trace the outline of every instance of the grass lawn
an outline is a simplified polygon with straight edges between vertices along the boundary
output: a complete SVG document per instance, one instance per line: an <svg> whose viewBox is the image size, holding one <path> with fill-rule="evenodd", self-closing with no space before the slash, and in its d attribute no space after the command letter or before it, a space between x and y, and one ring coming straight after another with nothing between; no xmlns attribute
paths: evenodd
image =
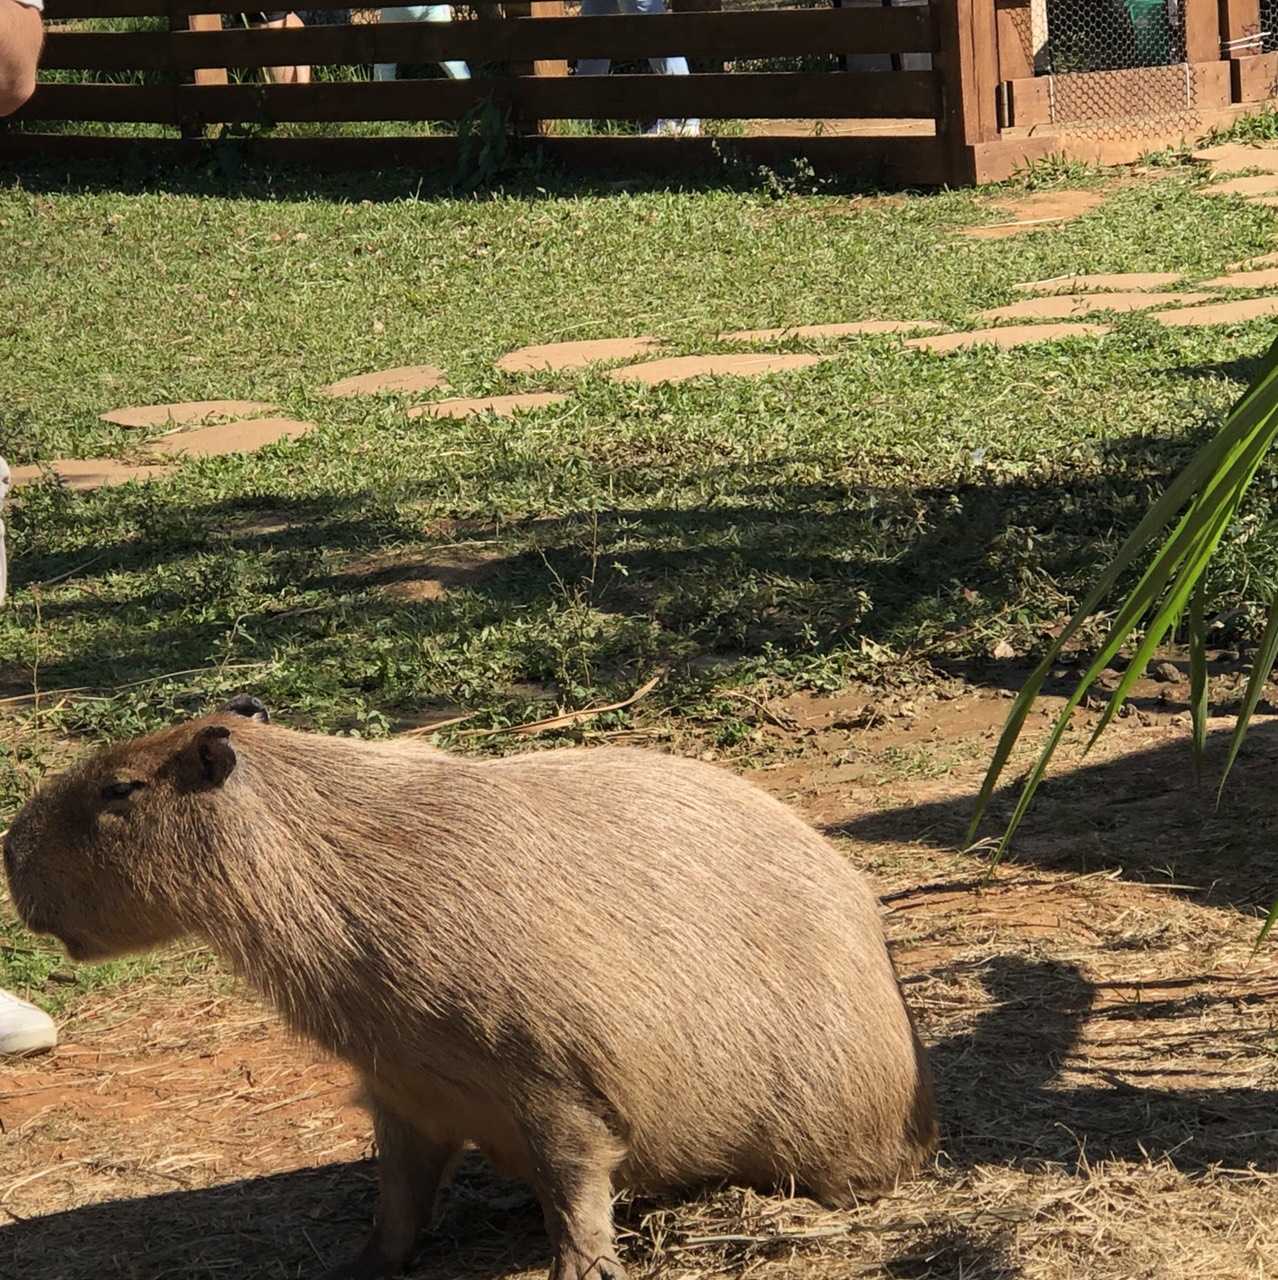
<svg viewBox="0 0 1278 1280"><path fill-rule="evenodd" d="M61 457L134 456L141 433L101 423L102 411L134 403L228 397L268 400L319 429L256 454L186 463L170 480L83 495L45 484L24 488L8 513L15 593L0 625L0 827L41 773L84 744L159 727L243 688L261 696L284 722L371 736L471 713L440 740L466 751L515 750L520 739L472 734L624 698L660 671L662 683L635 706L536 739L536 747L609 738L702 753L747 768L784 769L814 749L793 733L795 697L932 698L957 685L996 700L1167 479L1220 420L1272 336L1271 322L1175 331L1139 314L1115 316L1110 337L934 357L883 339L777 345L834 356L821 366L755 381L712 378L654 389L616 384L602 374L507 376L493 362L520 344L651 333L675 354L728 350L715 336L728 329L895 317L977 328L976 311L1018 300L1015 283L1079 271L1184 271L1186 288L1274 245L1275 211L1202 195L1198 171L1174 161L1119 179L1048 170L998 191L882 196L764 183L732 189L653 190L621 182L575 191L538 176L500 194L432 195L416 177L354 178L321 186L259 174L134 180L89 169L24 171L0 184L0 449L13 465ZM11 922L0 922L0 981L69 1016L131 983L216 983L201 952L78 970ZM1209 587L1219 649L1246 646L1278 571L1278 471L1262 474ZM409 420L414 397L324 398L319 388L351 373L426 361L441 366L456 395L567 388L567 402L508 420ZM964 238L963 227L1006 219L990 201L1050 186L1092 186L1106 197L1095 212L1046 231L996 241ZM890 789L978 775L994 720L943 750L884 742L873 748L873 776ZM960 1274L1140 1275L1133 1241L1126 1270L964 1271ZM883 873L888 883L928 878L918 861Z"/></svg>

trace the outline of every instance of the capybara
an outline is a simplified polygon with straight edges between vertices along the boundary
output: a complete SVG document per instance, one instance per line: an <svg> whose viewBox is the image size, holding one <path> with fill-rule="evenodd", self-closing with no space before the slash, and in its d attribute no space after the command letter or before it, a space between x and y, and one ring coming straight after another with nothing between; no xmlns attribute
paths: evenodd
<svg viewBox="0 0 1278 1280"><path fill-rule="evenodd" d="M620 1277L610 1209L614 1187L649 1192L723 1180L766 1187L790 1182L832 1205L881 1190L919 1169L936 1140L931 1078L886 948L876 902L863 878L792 810L723 768L628 748L564 749L491 760L462 759L409 740L379 742L299 732L271 723L260 703L242 696L221 712L100 751L40 787L14 820L3 849L14 904L31 929L57 936L74 960L100 960L189 936L206 941L300 1032L357 1068L373 1115L380 1162L380 1205L365 1249L332 1275L371 1278L402 1270L464 1145L476 1144L501 1171L530 1181L542 1205L554 1252L553 1280Z"/></svg>

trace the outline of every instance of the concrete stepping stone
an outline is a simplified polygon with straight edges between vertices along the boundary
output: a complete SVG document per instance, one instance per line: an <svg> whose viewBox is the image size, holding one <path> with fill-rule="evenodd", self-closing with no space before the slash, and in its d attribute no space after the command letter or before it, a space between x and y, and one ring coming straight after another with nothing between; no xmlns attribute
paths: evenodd
<svg viewBox="0 0 1278 1280"><path fill-rule="evenodd" d="M650 353L662 345L658 339L650 336L596 339L526 346L505 354L496 361L496 368L507 373L522 373L575 370L597 363L621 360L632 360Z"/></svg>
<svg viewBox="0 0 1278 1280"><path fill-rule="evenodd" d="M411 419L426 417L460 419L486 414L509 417L521 410L537 409L564 402L570 398L566 393L543 392L518 394L479 398L458 398L426 403L410 409L407 416Z"/></svg>
<svg viewBox="0 0 1278 1280"><path fill-rule="evenodd" d="M844 323L816 324L777 328L737 330L720 334L719 341L760 342L797 339L820 339L850 336L891 334L906 332L933 332L942 330L944 326L932 321L870 320Z"/></svg>
<svg viewBox="0 0 1278 1280"><path fill-rule="evenodd" d="M1014 286L1018 291L1040 294L1072 293L1096 291L1118 291L1159 289L1180 282L1184 276L1178 272L1126 272L1122 273L1090 273L1069 275L1018 284Z"/></svg>
<svg viewBox="0 0 1278 1280"><path fill-rule="evenodd" d="M299 437L313 429L314 424L285 418L263 418L235 422L167 435L146 443L145 452L168 456L213 457L254 451L282 439Z"/></svg>
<svg viewBox="0 0 1278 1280"><path fill-rule="evenodd" d="M696 355L659 359L614 370L606 376L615 381L651 385L680 382L698 377L713 376L760 377L773 373L810 367L833 358L807 354L774 354L753 353L726 355Z"/></svg>
<svg viewBox="0 0 1278 1280"><path fill-rule="evenodd" d="M978 318L985 320L1028 319L1065 319L1084 316L1099 312L1126 312L1205 302L1211 298L1211 294L1199 293L1168 294L1122 293L1044 296L978 312Z"/></svg>
<svg viewBox="0 0 1278 1280"><path fill-rule="evenodd" d="M11 479L15 487L39 481L46 472L53 472L67 488L84 491L120 485L133 481L143 483L163 478L175 472L178 468L171 465L131 465L108 459L59 459L48 463L22 466L12 468Z"/></svg>
<svg viewBox="0 0 1278 1280"><path fill-rule="evenodd" d="M1225 269L1230 272L1248 272L1271 266L1278 266L1278 252L1272 252L1230 264Z"/></svg>
<svg viewBox="0 0 1278 1280"><path fill-rule="evenodd" d="M1278 286L1278 266L1272 268L1238 271L1202 282L1206 287L1217 288L1243 288L1248 289Z"/></svg>
<svg viewBox="0 0 1278 1280"><path fill-rule="evenodd" d="M130 406L100 414L100 420L116 425L133 428L164 426L204 425L215 419L241 419L252 415L275 412L279 406L267 403L247 400L203 400L163 404Z"/></svg>
<svg viewBox="0 0 1278 1280"><path fill-rule="evenodd" d="M1278 314L1278 297L1263 297L1247 300L1192 307L1156 313L1152 317L1165 326L1188 327L1197 327L1245 322L1254 319Z"/></svg>
<svg viewBox="0 0 1278 1280"><path fill-rule="evenodd" d="M1191 158L1196 162L1209 164L1216 173L1236 173L1251 169L1269 173L1278 173L1278 149L1237 143L1228 143L1199 150Z"/></svg>
<svg viewBox="0 0 1278 1280"><path fill-rule="evenodd" d="M389 393L423 392L448 387L442 370L430 365L410 365L366 373L340 380L322 388L322 394L333 397L340 397Z"/></svg>
<svg viewBox="0 0 1278 1280"><path fill-rule="evenodd" d="M1009 349L1029 344L1053 341L1078 336L1104 336L1112 331L1108 325L1089 323L1067 324L1055 324L1007 326L908 339L905 346L942 354L984 345Z"/></svg>
<svg viewBox="0 0 1278 1280"><path fill-rule="evenodd" d="M1235 178L1212 185L1205 190L1206 195L1231 195L1250 196L1278 194L1278 172Z"/></svg>

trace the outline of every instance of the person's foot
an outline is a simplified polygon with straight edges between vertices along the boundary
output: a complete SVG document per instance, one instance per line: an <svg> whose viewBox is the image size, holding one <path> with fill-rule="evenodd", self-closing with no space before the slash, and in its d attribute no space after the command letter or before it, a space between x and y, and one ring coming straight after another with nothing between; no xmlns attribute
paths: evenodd
<svg viewBox="0 0 1278 1280"><path fill-rule="evenodd" d="M701 136L701 122L697 119L680 120L676 119L661 119L644 131L645 136L665 136L696 137Z"/></svg>
<svg viewBox="0 0 1278 1280"><path fill-rule="evenodd" d="M4 991L0 991L0 1054L17 1054L52 1048L57 1044L57 1032L52 1019L39 1008Z"/></svg>

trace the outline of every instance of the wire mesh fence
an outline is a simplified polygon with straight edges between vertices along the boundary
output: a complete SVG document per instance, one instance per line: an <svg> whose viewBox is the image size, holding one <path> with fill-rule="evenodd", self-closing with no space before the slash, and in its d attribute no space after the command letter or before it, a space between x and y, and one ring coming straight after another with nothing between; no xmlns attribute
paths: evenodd
<svg viewBox="0 0 1278 1280"><path fill-rule="evenodd" d="M1049 77L1048 96L1051 123L1097 137L1153 136L1175 128L1190 128L1198 121L1195 80L1186 61L1183 0L1035 0L1029 5L1016 11L1013 25L1036 75Z"/></svg>

